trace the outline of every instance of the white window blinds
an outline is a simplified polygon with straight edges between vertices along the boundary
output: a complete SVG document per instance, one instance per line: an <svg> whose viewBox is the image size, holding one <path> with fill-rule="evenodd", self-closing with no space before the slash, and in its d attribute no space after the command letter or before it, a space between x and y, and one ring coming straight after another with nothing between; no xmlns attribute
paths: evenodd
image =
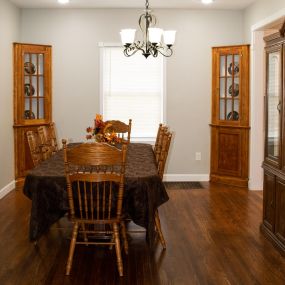
<svg viewBox="0 0 285 285"><path fill-rule="evenodd" d="M163 86L164 70L163 57L154 58L150 57L146 60L141 54L137 54L129 58L124 56L123 51L121 47L102 47L102 61L101 96L103 111L103 116L104 120L118 119L127 123L129 119L132 119L132 127L131 138L155 138L159 123L163 121Z"/></svg>

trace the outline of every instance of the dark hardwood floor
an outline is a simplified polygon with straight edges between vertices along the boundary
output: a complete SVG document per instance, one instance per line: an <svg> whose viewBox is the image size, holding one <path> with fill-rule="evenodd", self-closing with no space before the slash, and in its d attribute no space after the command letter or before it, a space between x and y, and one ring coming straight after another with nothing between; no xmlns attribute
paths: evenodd
<svg viewBox="0 0 285 285"><path fill-rule="evenodd" d="M51 228L49 232L41 238L36 246L28 240L29 215L31 203L23 194L21 190L14 191L0 201L0 285L16 285L51 284L55 285L80 284L101 284L157 285L164 284L186 285L199 284L215 284L219 285L228 284L248 285L255 284L285 284L285 260L271 244L263 237L259 230L262 217L262 191L248 191L244 189L204 183L205 189L189 190L169 190L170 201L159 208L163 231L167 244L167 248L164 252L159 244L151 251L146 244L144 233L131 233L129 243L129 256L123 255L124 263L124 277L120 278L117 273L115 254L113 250L89 246L78 246L75 251L74 261L71 276L65 276L65 265L69 247L70 225L66 218L63 218Z"/></svg>

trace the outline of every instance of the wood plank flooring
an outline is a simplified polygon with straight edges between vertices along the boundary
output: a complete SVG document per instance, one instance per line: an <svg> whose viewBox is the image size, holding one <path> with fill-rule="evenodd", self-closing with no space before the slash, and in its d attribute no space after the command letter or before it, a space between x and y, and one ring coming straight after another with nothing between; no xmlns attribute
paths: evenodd
<svg viewBox="0 0 285 285"><path fill-rule="evenodd" d="M153 285L172 284L176 285L209 284L236 284L240 285L263 284L285 285L285 260L271 244L262 235L259 230L262 217L262 191L248 191L244 189L204 183L205 189L183 190L169 190L170 201L163 205L159 209L162 226L167 245L167 250L163 251L160 243L152 250L146 245L144 233L130 233L129 238L129 256L123 255L125 276L120 278L117 273L114 250L89 246L78 246L75 251L74 261L71 276L65 276L65 266L68 253L70 232L71 228L67 219L63 218L51 228L49 232L41 238L36 246L28 240L29 217L31 201L23 195L21 190L14 191L0 201L0 285L37 285L41 284L56 285L98 284L102 285L117 284L140 285Z"/></svg>

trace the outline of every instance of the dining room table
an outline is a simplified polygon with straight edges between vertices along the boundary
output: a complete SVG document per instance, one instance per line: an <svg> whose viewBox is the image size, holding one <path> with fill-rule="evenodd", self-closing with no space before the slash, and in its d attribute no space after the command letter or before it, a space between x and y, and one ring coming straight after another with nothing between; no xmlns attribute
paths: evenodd
<svg viewBox="0 0 285 285"><path fill-rule="evenodd" d="M123 205L123 212L124 216L128 217L136 224L146 229L146 239L149 245L153 246L156 234L154 216L158 207L169 200L169 198L162 180L158 174L156 162L152 146L144 143L128 143L125 175L125 179ZM63 150L59 150L58 152L29 171L26 176L23 188L23 193L32 201L30 221L29 237L31 241L36 241L44 234L48 231L50 227L67 213L69 209L67 195L66 179L64 169ZM76 142L67 147L76 147Z"/></svg>

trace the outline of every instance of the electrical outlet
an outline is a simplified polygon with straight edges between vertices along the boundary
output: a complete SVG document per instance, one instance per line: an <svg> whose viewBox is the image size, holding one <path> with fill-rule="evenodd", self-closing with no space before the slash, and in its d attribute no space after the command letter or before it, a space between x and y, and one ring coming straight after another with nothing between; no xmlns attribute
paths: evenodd
<svg viewBox="0 0 285 285"><path fill-rule="evenodd" d="M202 160L201 159L201 152L196 152L195 155L195 159L198 161Z"/></svg>

